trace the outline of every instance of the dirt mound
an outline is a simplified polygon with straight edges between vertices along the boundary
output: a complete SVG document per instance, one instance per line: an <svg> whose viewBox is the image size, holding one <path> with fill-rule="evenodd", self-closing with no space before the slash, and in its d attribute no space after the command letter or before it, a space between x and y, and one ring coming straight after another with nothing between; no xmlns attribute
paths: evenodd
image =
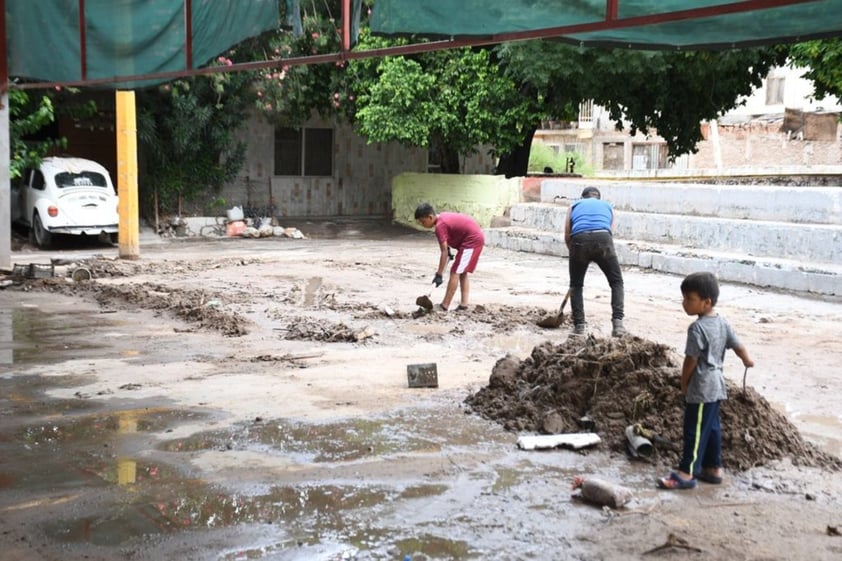
<svg viewBox="0 0 842 561"><path fill-rule="evenodd" d="M201 290L176 289L168 286L144 283L120 285L103 284L95 282L69 283L65 279L49 278L26 281L19 289L27 291L36 290L91 297L105 309L120 309L133 308L155 310L169 313L202 329L218 331L228 336L241 336L248 333L250 322L238 314L225 311L226 298L222 295Z"/></svg>
<svg viewBox="0 0 842 561"><path fill-rule="evenodd" d="M289 340L308 340L326 342L360 342L376 335L375 331L370 328L356 329L348 326L343 323L336 323L308 318L297 317L290 320L285 328L278 328L282 332L282 338Z"/></svg>
<svg viewBox="0 0 842 561"><path fill-rule="evenodd" d="M611 451L627 453L626 427L639 423L675 445L675 449L656 445L650 461L667 466L678 464L680 454L684 405L680 390L680 370L677 359L667 346L634 337L603 339L589 337L569 339L561 344L544 343L534 348L530 357L522 361L510 356L500 359L492 370L488 386L467 397L465 403L483 417L498 422L512 432L535 432L549 434L582 431L583 417L595 424L595 431ZM722 403L723 459L726 469L743 470L787 457L795 464L842 469L842 460L824 452L804 440L796 428L751 387L743 389L726 380L729 398Z"/></svg>

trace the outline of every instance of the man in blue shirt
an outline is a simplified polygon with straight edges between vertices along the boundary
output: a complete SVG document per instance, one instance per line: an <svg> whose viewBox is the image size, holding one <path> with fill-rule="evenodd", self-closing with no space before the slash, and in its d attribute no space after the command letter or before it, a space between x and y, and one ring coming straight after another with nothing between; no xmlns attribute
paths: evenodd
<svg viewBox="0 0 842 561"><path fill-rule="evenodd" d="M587 328L584 311L583 292L584 279L590 263L596 263L606 277L611 288L612 324L612 336L619 337L627 333L623 326L624 308L624 288L622 274L614 246L612 236L615 224L615 217L612 206L601 199L601 192L595 187L588 187L583 190L580 200L571 205L568 211L565 227L565 240L569 254L570 297L574 326L573 335L585 335Z"/></svg>

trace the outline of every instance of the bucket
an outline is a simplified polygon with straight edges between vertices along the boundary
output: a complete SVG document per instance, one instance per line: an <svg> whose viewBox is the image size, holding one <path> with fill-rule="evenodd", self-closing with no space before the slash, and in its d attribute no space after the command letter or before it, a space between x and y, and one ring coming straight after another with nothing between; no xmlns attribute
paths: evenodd
<svg viewBox="0 0 842 561"><path fill-rule="evenodd" d="M232 222L236 221L240 221L244 219L244 213L242 207L236 206L227 210L227 216L228 220Z"/></svg>

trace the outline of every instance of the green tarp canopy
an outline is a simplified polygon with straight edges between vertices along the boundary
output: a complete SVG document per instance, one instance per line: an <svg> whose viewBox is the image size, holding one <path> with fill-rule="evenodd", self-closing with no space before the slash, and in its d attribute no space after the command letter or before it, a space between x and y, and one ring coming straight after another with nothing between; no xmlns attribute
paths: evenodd
<svg viewBox="0 0 842 561"><path fill-rule="evenodd" d="M69 83L188 70L206 65L213 58L245 39L279 26L279 0L5 0L8 67L9 76L29 80ZM102 84L109 87L130 87L139 83ZM148 85L163 80L145 80L141 84Z"/></svg>
<svg viewBox="0 0 842 561"><path fill-rule="evenodd" d="M376 0L372 14L371 27L373 33L381 35L411 35L441 38L492 38L500 41L544 37L553 37L578 45L652 49L683 49L724 48L799 41L842 35L842 0L752 0L739 2L686 0Z"/></svg>

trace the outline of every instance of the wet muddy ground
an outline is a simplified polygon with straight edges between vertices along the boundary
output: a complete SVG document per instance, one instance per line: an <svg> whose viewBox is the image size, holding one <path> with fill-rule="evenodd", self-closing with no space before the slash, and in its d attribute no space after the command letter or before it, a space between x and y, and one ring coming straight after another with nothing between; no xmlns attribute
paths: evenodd
<svg viewBox="0 0 842 561"><path fill-rule="evenodd" d="M593 333L583 341L567 341L566 329L540 329L536 322L555 312L566 288L566 263L556 258L486 249L473 283L473 307L466 312L417 314L416 297L428 293L438 251L430 235L377 224L300 224L308 240L191 240L145 245L138 261L120 261L112 247L65 249L54 255L22 249L13 258L25 262L62 258L62 273L81 265L93 272L92 281L75 283L66 278L20 279L0 292L0 542L7 560L126 559L420 560L513 559L834 559L842 558L842 479L838 467L842 446L842 425L834 392L839 378L842 303L737 286L723 286L720 306L756 359L744 397L738 360L727 363L732 409L724 412L726 481L676 493L656 490L653 479L666 474L675 456L660 451L652 458L629 458L622 431L630 421L642 422L672 440L677 439L677 359L689 320L680 309L679 278L626 269L627 324L634 337L609 340L608 290L597 269L586 280L586 306ZM584 412L593 419L603 442L585 450L519 451L516 437L548 430L577 431ZM571 486L576 476L599 477L631 490L633 498L623 509L605 509L577 500ZM439 388L407 388L407 364L436 363Z"/></svg>

